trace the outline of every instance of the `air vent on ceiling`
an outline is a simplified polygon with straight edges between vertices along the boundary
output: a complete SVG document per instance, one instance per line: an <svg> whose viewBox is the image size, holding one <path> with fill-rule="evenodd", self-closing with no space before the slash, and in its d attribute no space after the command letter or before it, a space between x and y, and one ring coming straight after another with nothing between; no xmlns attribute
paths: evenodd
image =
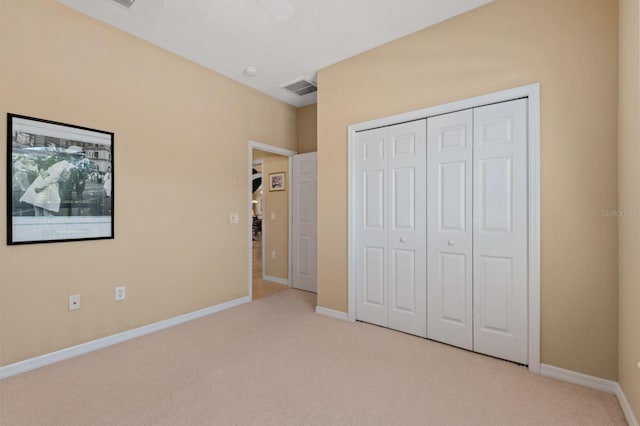
<svg viewBox="0 0 640 426"><path fill-rule="evenodd" d="M134 4L136 0L110 0L124 7L129 8Z"/></svg>
<svg viewBox="0 0 640 426"><path fill-rule="evenodd" d="M299 96L303 96L310 93L317 91L317 85L313 82L304 78L300 78L296 80L285 84L281 86L281 87L294 93Z"/></svg>

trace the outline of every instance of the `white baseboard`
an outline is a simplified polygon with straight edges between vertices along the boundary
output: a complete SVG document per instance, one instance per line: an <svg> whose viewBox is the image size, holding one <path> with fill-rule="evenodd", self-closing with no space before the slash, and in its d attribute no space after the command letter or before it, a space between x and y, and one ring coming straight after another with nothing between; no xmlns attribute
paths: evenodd
<svg viewBox="0 0 640 426"><path fill-rule="evenodd" d="M249 295L241 298L233 300L210 307L133 329L88 342L53 352L4 366L0 368L0 380L9 377L35 369L97 350L132 339L190 321L222 311L251 301Z"/></svg>
<svg viewBox="0 0 640 426"><path fill-rule="evenodd" d="M267 275L263 275L263 280L286 285L290 285L290 283L289 279L288 279L277 277Z"/></svg>
<svg viewBox="0 0 640 426"><path fill-rule="evenodd" d="M613 381L592 376L544 364L541 364L540 374L549 377L574 384L575 384L612 394L616 394L618 383Z"/></svg>
<svg viewBox="0 0 640 426"><path fill-rule="evenodd" d="M540 374L544 376L598 390L608 393L616 395L629 426L639 426L637 419L621 387L618 382L600 378L544 364L541 364Z"/></svg>
<svg viewBox="0 0 640 426"><path fill-rule="evenodd" d="M324 307L320 306L316 306L316 308L315 312L318 314L324 315L330 317L346 321L350 320L349 319L348 314L344 312L338 311Z"/></svg>
<svg viewBox="0 0 640 426"><path fill-rule="evenodd" d="M638 421L625 395L621 386L617 384L616 396L617 396L619 402L626 419L629 426L639 426Z"/></svg>

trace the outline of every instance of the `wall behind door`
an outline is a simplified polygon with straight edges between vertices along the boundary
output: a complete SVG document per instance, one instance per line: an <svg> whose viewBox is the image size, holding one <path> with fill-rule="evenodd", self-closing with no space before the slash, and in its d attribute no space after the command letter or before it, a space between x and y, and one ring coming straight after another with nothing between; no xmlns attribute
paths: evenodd
<svg viewBox="0 0 640 426"><path fill-rule="evenodd" d="M601 215L604 208L615 208L617 201L617 2L598 0L498 0L488 5L319 71L318 118L318 188L319 224L318 305L347 312L347 125L537 82L541 83L541 252L541 316L541 358L544 363L608 379L617 380L617 219Z"/></svg>
<svg viewBox="0 0 640 426"><path fill-rule="evenodd" d="M264 252L264 266L263 274L274 277L285 279L289 278L288 250L289 240L289 186L288 157L283 156L257 150L253 150L253 160L263 159L263 194L264 200L262 245ZM286 172L286 189L282 191L269 191L269 173ZM272 259L271 254L275 250L276 258ZM275 220L271 220L272 214L275 214Z"/></svg>
<svg viewBox="0 0 640 426"><path fill-rule="evenodd" d="M317 104L312 104L298 109L297 114L297 129L298 147L297 151L299 154L317 151Z"/></svg>

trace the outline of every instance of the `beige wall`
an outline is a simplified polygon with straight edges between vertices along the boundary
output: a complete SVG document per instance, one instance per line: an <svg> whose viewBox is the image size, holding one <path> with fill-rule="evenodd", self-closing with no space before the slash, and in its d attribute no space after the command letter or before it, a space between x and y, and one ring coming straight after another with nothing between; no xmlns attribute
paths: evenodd
<svg viewBox="0 0 640 426"><path fill-rule="evenodd" d="M263 273L272 277L288 279L288 257L289 235L288 219L289 215L289 186L288 157L256 150L253 155L254 160L263 160L263 195L264 199L263 210L262 232L264 256L265 263ZM269 191L269 174L285 172L287 182L284 191ZM272 259L273 250L276 254L276 258ZM272 214L276 216L272 220Z"/></svg>
<svg viewBox="0 0 640 426"><path fill-rule="evenodd" d="M297 122L297 129L298 147L297 151L299 154L317 151L317 104L312 104L298 109Z"/></svg>
<svg viewBox="0 0 640 426"><path fill-rule="evenodd" d="M3 57L0 85L0 134L6 134L6 111L115 132L115 240L12 246L0 245L0 364L4 365L248 295L248 264L247 153L249 139L296 150L296 109L69 9L51 0L31 0L18 2L0 1L0 47ZM67 311L67 297L72 294L82 295L81 310ZM114 286L127 285L127 300L114 302ZM6 222L6 197L0 197L0 223ZM229 224L230 212L240 212L241 224ZM6 149L0 150L0 164L6 164ZM6 188L6 174L0 173L0 187ZM0 240L6 241L6 228L0 225Z"/></svg>
<svg viewBox="0 0 640 426"><path fill-rule="evenodd" d="M543 363L609 379L617 380L617 248L617 220L602 216L601 210L617 206L617 2L600 0L498 0L493 3L430 28L341 62L319 71L318 128L318 161L320 165L318 183L319 225L318 305L341 311L347 311L347 125L537 82L541 84L541 357Z"/></svg>
<svg viewBox="0 0 640 426"><path fill-rule="evenodd" d="M640 219L637 212L640 208L640 40L640 6L638 0L620 0L620 62L619 73L620 79L619 102L619 198L618 209L632 214L619 217L619 265L620 269L619 306L619 381L636 415L640 417L640 369L637 365L640 360L640 333L638 329L640 325Z"/></svg>

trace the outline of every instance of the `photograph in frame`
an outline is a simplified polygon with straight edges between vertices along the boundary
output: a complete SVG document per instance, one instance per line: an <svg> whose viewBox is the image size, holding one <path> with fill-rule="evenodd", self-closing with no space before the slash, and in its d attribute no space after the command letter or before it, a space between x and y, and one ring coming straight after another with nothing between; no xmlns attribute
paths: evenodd
<svg viewBox="0 0 640 426"><path fill-rule="evenodd" d="M8 245L103 239L114 239L114 215L113 170L114 136L111 132L9 113L7 117L7 241Z"/></svg>
<svg viewBox="0 0 640 426"><path fill-rule="evenodd" d="M286 185L285 172L280 172L274 173L269 174L269 191L283 191L286 189Z"/></svg>

